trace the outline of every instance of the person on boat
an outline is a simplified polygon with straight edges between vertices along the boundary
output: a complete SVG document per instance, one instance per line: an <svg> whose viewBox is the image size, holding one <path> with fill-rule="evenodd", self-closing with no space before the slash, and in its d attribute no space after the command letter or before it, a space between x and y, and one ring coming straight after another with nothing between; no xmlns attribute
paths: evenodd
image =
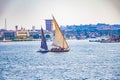
<svg viewBox="0 0 120 80"><path fill-rule="evenodd" d="M57 49L63 50L65 49L59 46L59 48Z"/></svg>
<svg viewBox="0 0 120 80"><path fill-rule="evenodd" d="M52 48L51 51L56 51L58 49L56 48Z"/></svg>

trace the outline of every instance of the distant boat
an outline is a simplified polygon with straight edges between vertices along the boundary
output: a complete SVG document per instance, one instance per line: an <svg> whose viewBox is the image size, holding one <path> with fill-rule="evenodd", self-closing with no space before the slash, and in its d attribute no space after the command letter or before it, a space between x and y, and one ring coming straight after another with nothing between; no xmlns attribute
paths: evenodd
<svg viewBox="0 0 120 80"><path fill-rule="evenodd" d="M49 51L48 48L46 41L46 37L45 39L43 28L41 26L41 43L40 50L37 52L46 53Z"/></svg>
<svg viewBox="0 0 120 80"><path fill-rule="evenodd" d="M0 40L0 42L11 42L11 40L6 40L4 36L3 40Z"/></svg>
<svg viewBox="0 0 120 80"><path fill-rule="evenodd" d="M55 16L52 16L53 20L53 25L55 28L55 38L54 36L53 44L54 48L51 49L50 52L68 52L70 50L65 38L60 29L59 26L56 21L54 17Z"/></svg>

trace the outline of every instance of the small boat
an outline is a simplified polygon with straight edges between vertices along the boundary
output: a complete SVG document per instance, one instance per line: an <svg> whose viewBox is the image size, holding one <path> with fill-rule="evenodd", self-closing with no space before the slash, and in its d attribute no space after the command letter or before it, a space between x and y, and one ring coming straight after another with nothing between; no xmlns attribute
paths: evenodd
<svg viewBox="0 0 120 80"><path fill-rule="evenodd" d="M46 37L45 39L43 28L41 26L41 43L40 50L36 52L47 53L49 51L48 48L46 41Z"/></svg>
<svg viewBox="0 0 120 80"><path fill-rule="evenodd" d="M55 28L55 36L53 40L53 44L51 44L55 47L54 48L50 48L52 49L48 51L53 52L68 52L70 50L65 38L60 29L59 26L56 21L54 17L55 16L52 16L53 20L53 25Z"/></svg>
<svg viewBox="0 0 120 80"><path fill-rule="evenodd" d="M11 42L11 40L6 40L4 36L3 40L0 40L0 42Z"/></svg>

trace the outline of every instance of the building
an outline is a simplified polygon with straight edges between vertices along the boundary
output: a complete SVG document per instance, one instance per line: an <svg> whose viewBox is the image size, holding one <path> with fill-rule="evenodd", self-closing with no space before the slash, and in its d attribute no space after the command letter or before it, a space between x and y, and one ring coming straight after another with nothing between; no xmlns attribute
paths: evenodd
<svg viewBox="0 0 120 80"><path fill-rule="evenodd" d="M7 31L5 31L4 34L4 38L7 39L13 40L15 37L16 36L15 31L9 30Z"/></svg>
<svg viewBox="0 0 120 80"><path fill-rule="evenodd" d="M16 34L17 38L24 39L28 37L29 37L29 31L22 28L21 29L21 30L16 31Z"/></svg>
<svg viewBox="0 0 120 80"><path fill-rule="evenodd" d="M18 26L16 24L15 29L15 31L18 31Z"/></svg>
<svg viewBox="0 0 120 80"><path fill-rule="evenodd" d="M33 39L39 39L40 37L40 33L37 31L32 31L34 30L30 31L29 32L29 37Z"/></svg>
<svg viewBox="0 0 120 80"><path fill-rule="evenodd" d="M35 26L32 26L32 31L35 31Z"/></svg>
<svg viewBox="0 0 120 80"><path fill-rule="evenodd" d="M8 31L4 29L0 29L0 40L3 40L4 34L4 32Z"/></svg>
<svg viewBox="0 0 120 80"><path fill-rule="evenodd" d="M52 19L47 19L46 21L45 19L46 26L46 30L47 30L51 32L53 31Z"/></svg>

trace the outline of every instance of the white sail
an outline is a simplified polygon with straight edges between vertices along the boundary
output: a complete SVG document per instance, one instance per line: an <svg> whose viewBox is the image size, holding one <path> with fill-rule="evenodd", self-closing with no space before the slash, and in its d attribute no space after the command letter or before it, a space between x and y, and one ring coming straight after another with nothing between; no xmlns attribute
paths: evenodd
<svg viewBox="0 0 120 80"><path fill-rule="evenodd" d="M53 25L55 28L55 35L53 43L53 45L58 47L65 48L65 49L69 48L67 43L59 27L59 26L56 21L54 17L52 15L53 19Z"/></svg>

